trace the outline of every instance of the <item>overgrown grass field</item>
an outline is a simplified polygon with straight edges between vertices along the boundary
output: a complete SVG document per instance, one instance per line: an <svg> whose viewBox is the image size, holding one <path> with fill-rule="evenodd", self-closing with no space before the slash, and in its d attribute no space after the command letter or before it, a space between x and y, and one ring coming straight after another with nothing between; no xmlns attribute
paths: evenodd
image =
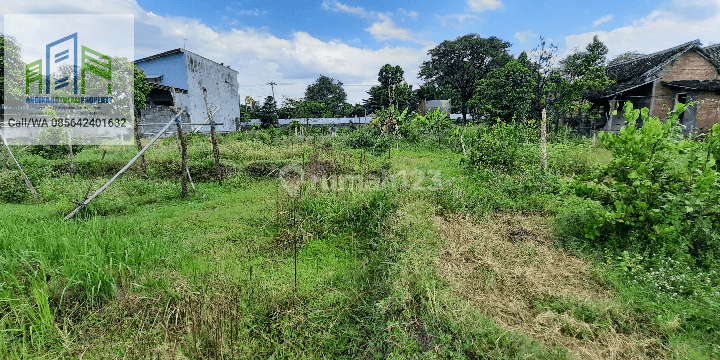
<svg viewBox="0 0 720 360"><path fill-rule="evenodd" d="M677 174L689 187L673 188L676 195L694 193L693 210L674 216L679 232L702 231L702 244L663 228L651 239L642 234L666 223L645 224L639 218L609 217L620 197L622 177L599 178L637 165L615 153L616 145L555 131L549 138L549 169L541 170L537 127L518 125L452 126L448 128L405 126L400 137L384 135L375 127L341 130L335 139L321 129L298 136L288 130L252 130L219 136L222 171L215 171L211 147L205 135L189 137L189 168L196 189L184 200L180 195L178 143L172 138L161 140L146 153L147 175L137 164L69 222L61 219L126 163L137 150L131 147L87 146L74 156L74 179L64 156L44 157L29 147L12 147L41 197L33 200L12 163L0 169L0 353L6 358L161 358L165 359L244 358L427 358L431 359L620 358L716 358L720 356L719 265L710 249L720 236L713 199L718 180ZM700 139L682 147L703 154L714 151L712 142ZM613 231L617 219L636 225ZM660 181L646 176L650 188ZM671 161L669 144L662 158Z"/></svg>

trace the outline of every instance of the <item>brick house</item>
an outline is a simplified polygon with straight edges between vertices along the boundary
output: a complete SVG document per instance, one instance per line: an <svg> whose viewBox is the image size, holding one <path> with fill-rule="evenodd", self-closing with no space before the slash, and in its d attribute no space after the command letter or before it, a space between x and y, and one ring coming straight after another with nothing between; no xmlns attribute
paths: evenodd
<svg viewBox="0 0 720 360"><path fill-rule="evenodd" d="M593 103L593 108L600 110L601 118L596 128L602 127L602 131L617 132L625 123L622 109L626 101L631 101L635 108L648 107L651 115L666 122L668 109L673 109L677 103L686 103L690 101L701 101L702 103L692 107L681 116L680 122L685 128L686 135L692 132L705 132L714 124L720 121L718 114L720 107L720 44L703 47L698 39L678 46L638 58L613 64L606 68L608 76L616 82L603 91L589 93L584 96Z"/></svg>

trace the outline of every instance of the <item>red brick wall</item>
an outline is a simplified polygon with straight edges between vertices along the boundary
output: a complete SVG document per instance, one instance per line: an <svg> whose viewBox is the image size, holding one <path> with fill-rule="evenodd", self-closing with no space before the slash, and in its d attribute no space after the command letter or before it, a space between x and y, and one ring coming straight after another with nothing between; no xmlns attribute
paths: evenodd
<svg viewBox="0 0 720 360"><path fill-rule="evenodd" d="M661 79L654 84L654 93L653 110L651 116L659 117L662 121L666 121L668 108L673 108L675 99L670 88L661 85L660 81L693 80L714 80L719 78L716 69L711 63L695 52L691 51L684 54L674 61L666 66L660 73ZM703 111L702 120L706 122L710 119L714 119L714 114L709 113L714 105L706 105L698 109L697 124L700 129L701 110ZM704 95L706 99L711 99L710 94L716 98L717 96L710 92Z"/></svg>
<svg viewBox="0 0 720 360"><path fill-rule="evenodd" d="M661 71L661 80L664 81L689 80L712 80L717 79L717 72L712 64L697 53L692 51L682 55L672 63Z"/></svg>
<svg viewBox="0 0 720 360"><path fill-rule="evenodd" d="M698 106L696 118L696 126L699 132L707 132L712 126L712 125L720 121L720 114L718 114L720 103L720 96L711 91L701 91L697 99L702 102L696 106Z"/></svg>
<svg viewBox="0 0 720 360"><path fill-rule="evenodd" d="M674 97L670 88L662 85L659 80L654 83L654 96L652 112L651 116L658 117L663 121L667 121L667 115L668 107L672 108L674 105Z"/></svg>

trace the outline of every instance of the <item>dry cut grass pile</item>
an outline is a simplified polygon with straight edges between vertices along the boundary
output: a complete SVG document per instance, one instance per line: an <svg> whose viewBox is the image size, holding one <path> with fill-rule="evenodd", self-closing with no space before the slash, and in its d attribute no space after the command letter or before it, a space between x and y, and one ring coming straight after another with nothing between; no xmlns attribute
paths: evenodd
<svg viewBox="0 0 720 360"><path fill-rule="evenodd" d="M642 334L621 329L613 324L612 315L618 306L612 299L612 295L596 282L589 265L580 259L553 247L552 242L552 232L542 217L510 214L495 214L489 216L477 225L462 214L435 218L435 223L445 244L436 265L440 271L452 284L456 292L505 329L519 332L550 346L560 345L568 349L572 354L584 359L642 359L660 355L662 347L657 340ZM586 322L567 312L556 312L546 309L540 310L535 304L549 299L562 299L567 302L586 304L606 315L602 323Z"/></svg>

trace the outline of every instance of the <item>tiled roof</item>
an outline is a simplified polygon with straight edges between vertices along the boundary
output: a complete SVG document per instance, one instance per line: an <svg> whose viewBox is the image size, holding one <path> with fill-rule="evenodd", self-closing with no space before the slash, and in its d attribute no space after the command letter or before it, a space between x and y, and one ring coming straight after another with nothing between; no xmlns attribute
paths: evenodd
<svg viewBox="0 0 720 360"><path fill-rule="evenodd" d="M710 59L716 66L720 66L720 44L714 44L716 45L711 45L703 48L703 50Z"/></svg>
<svg viewBox="0 0 720 360"><path fill-rule="evenodd" d="M697 80L678 80L680 81L660 82L664 85L691 89L706 90L720 90L720 80L703 80L705 81Z"/></svg>
<svg viewBox="0 0 720 360"><path fill-rule="evenodd" d="M594 99L609 97L656 80L659 78L658 73L666 65L688 51L695 49L714 64L716 68L720 68L720 46L715 45L702 48L699 40L694 40L675 47L634 59L616 63L606 67L607 76L616 82L603 91L592 91L585 94L585 98Z"/></svg>

